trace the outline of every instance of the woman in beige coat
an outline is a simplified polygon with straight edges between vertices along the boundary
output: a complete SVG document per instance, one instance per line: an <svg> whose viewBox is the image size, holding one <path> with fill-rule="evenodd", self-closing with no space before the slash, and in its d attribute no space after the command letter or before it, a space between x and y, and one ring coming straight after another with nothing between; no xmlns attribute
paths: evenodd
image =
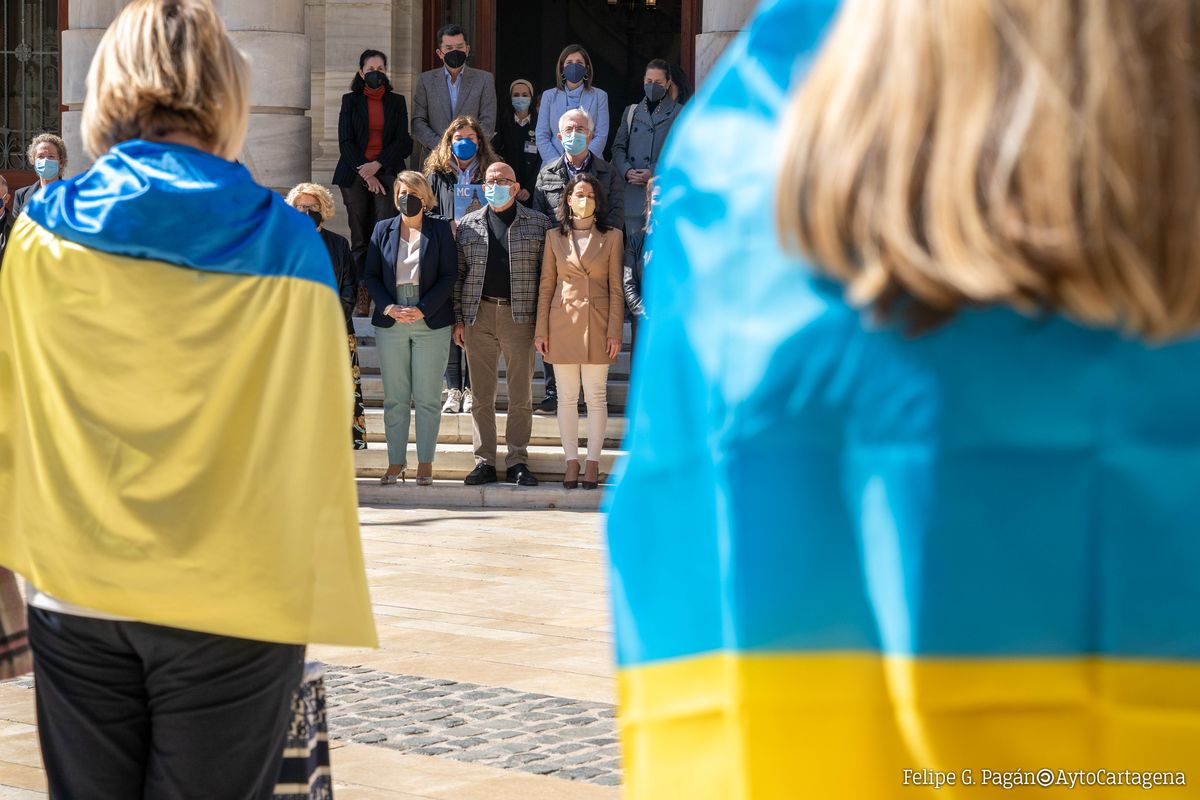
<svg viewBox="0 0 1200 800"><path fill-rule="evenodd" d="M573 489L579 483L580 468L578 458L578 402L581 385L588 409L587 459L582 481L584 489L596 489L599 482L599 463L607 421L607 380L609 368L620 351L624 317L622 277L623 240L621 232L599 222L606 212L606 199L596 177L583 172L568 181L557 215L561 226L548 232L544 251L534 344L545 360L555 366L559 397L557 416L566 460L564 487Z"/></svg>

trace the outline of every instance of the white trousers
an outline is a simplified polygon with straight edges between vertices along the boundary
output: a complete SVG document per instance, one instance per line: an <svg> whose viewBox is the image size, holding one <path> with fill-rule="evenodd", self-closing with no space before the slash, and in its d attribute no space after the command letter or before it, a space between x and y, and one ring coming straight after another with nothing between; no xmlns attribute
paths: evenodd
<svg viewBox="0 0 1200 800"><path fill-rule="evenodd" d="M566 461L579 460L579 425L578 402L582 385L588 415L587 440L587 460L599 462L603 447L608 415L607 410L607 382L609 364L562 364L554 363L558 394L557 418Z"/></svg>

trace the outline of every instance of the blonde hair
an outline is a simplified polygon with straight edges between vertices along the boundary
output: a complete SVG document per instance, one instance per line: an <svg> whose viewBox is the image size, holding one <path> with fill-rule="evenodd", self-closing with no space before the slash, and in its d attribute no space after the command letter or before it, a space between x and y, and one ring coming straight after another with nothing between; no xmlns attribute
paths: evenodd
<svg viewBox="0 0 1200 800"><path fill-rule="evenodd" d="M317 200L320 212L323 220L328 220L335 215L335 205L333 195L323 186L308 181L297 185L289 191L285 198L287 204L294 207L299 197L306 194L312 196Z"/></svg>
<svg viewBox="0 0 1200 800"><path fill-rule="evenodd" d="M429 184L422 173L412 170L406 170L399 173L395 180L392 193L394 205L399 208L398 198L401 193L401 189L407 189L409 194L414 194L420 199L426 211L431 210L437 205L437 201Z"/></svg>
<svg viewBox="0 0 1200 800"><path fill-rule="evenodd" d="M95 158L119 142L137 138L153 138L170 133L188 133L200 139L222 158L233 159L240 153L245 138L249 115L247 66L209 0L135 0L122 10L101 40L87 76L87 95L82 118L82 135L85 148Z"/></svg>
<svg viewBox="0 0 1200 800"><path fill-rule="evenodd" d="M435 172L455 172L457 167L451 148L454 134L460 130L468 127L473 129L479 142L475 163L477 173L482 177L489 166L499 160L479 122L470 116L460 116L453 120L444 132L438 145L429 155L424 164L424 173L429 177Z"/></svg>
<svg viewBox="0 0 1200 800"><path fill-rule="evenodd" d="M64 171L67 164L67 150L64 140L60 137L51 133L41 133L34 137L31 141L27 151L27 158L28 162L32 167L36 160L36 151L39 145L46 143L53 145L56 149L59 155L59 162L60 174Z"/></svg>
<svg viewBox="0 0 1200 800"><path fill-rule="evenodd" d="M1158 338L1186 333L1200 326L1200 110L1195 90L1200 39L1195 2L1099 0L846 0L833 32L786 116L789 145L783 164L778 213L785 244L802 248L829 274L847 283L851 300L921 325L950 317L967 306L1007 305L1026 311L1058 311L1083 322Z"/></svg>

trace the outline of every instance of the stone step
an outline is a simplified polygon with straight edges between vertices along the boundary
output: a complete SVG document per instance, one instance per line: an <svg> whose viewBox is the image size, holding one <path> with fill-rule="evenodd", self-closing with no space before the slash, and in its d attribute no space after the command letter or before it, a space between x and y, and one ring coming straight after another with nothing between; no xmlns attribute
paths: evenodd
<svg viewBox="0 0 1200 800"><path fill-rule="evenodd" d="M367 345L359 344L358 351L360 368L363 374L378 375L380 370L378 350L374 345ZM623 350L618 356L616 362L610 368L609 377L610 381L628 381L630 375L631 353L627 350ZM535 365L535 376L544 377L540 366ZM500 373L502 378L507 374L502 359Z"/></svg>
<svg viewBox="0 0 1200 800"><path fill-rule="evenodd" d="M434 462L434 479L460 480L476 467L472 444L438 444ZM530 445L529 450L529 467L539 479L546 481L561 480L565 470L564 456L561 447ZM389 466L386 445L378 443L369 443L368 449L354 451L356 475L360 478L381 477ZM606 449L602 452L600 463L602 478L612 473L624 452L619 450ZM406 457L410 476L414 474L418 463L415 445L410 443ZM503 481L505 449L501 446L498 452L499 465L497 470ZM586 456L581 450L580 459Z"/></svg>
<svg viewBox="0 0 1200 800"><path fill-rule="evenodd" d="M369 317L356 317L353 318L355 333L360 339L369 339L373 341L374 337L374 328ZM625 322L623 328L623 342L627 345L631 340L631 335L632 328L631 323Z"/></svg>
<svg viewBox="0 0 1200 800"><path fill-rule="evenodd" d="M610 415L623 415L625 412L629 388L629 384L623 381L609 382L608 389L608 406ZM381 407L383 402L383 389L381 376L364 374L361 378L361 384L364 397L364 404L371 407ZM535 405L543 399L545 392L545 382L543 378L534 378L533 383L533 401ZM497 395L497 409L507 410L507 391L505 383L501 380Z"/></svg>
<svg viewBox="0 0 1200 800"><path fill-rule="evenodd" d="M442 417L438 439L441 444L468 444L472 443L473 427L471 415L464 413L444 413ZM534 414L530 444L542 446L557 446L560 442L557 417ZM385 434L382 408L367 408L366 415L368 442L385 442ZM605 447L619 448L626 432L627 420L622 416L610 416L607 422L605 437ZM505 442L504 433L507 422L507 413L498 413L497 418L498 437L502 446ZM580 416L580 444L586 443L586 416ZM409 442L415 442L415 421L410 417Z"/></svg>
<svg viewBox="0 0 1200 800"><path fill-rule="evenodd" d="M603 485L597 490L590 491L581 489L567 490L558 482L547 481L536 487L523 487L505 483L490 484L482 486L466 486L459 480L436 480L432 486L424 487L415 485L410 478L406 483L383 486L375 479L359 479L357 483L359 504L369 506L394 506L438 510L454 508L557 509L595 512L600 509L606 491L612 485Z"/></svg>

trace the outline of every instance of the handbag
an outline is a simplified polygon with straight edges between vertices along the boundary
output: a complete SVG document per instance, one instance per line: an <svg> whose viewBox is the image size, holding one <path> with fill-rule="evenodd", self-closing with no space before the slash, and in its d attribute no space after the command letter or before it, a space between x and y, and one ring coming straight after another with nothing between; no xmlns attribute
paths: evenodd
<svg viewBox="0 0 1200 800"><path fill-rule="evenodd" d="M275 800L333 800L333 790L330 766L325 690L323 681L324 669L320 662L306 662L302 683L293 696L291 720L285 742L279 778L274 793Z"/></svg>

